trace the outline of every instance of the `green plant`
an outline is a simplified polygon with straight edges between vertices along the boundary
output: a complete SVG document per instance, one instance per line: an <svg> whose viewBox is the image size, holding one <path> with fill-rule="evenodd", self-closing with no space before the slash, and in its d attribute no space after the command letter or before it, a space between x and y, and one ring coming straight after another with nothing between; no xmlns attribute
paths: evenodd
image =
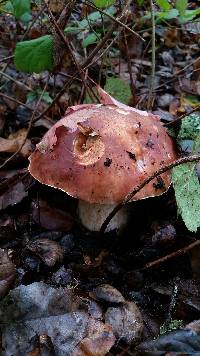
<svg viewBox="0 0 200 356"><path fill-rule="evenodd" d="M6 1L1 9L2 11L10 13L14 15L17 20L22 20L20 21L28 22L31 18L31 12L30 14L31 6L31 1L29 0L13 0L9 1Z"/></svg>
<svg viewBox="0 0 200 356"><path fill-rule="evenodd" d="M33 40L24 41L17 43L16 48L14 55L14 60L17 70L30 73L34 72L39 73L45 70L52 70L54 66L53 49L54 51L54 39L52 35L46 35ZM95 11L88 15L88 17L80 21L74 21L71 26L66 27L64 31L66 34L71 33L76 33L79 39L82 43L83 48L86 48L88 45L96 43L99 38L100 38L101 34L100 32L91 32L91 27L97 23L101 19L101 15L99 11ZM116 11L114 7L110 7L104 11L111 15L114 15Z"/></svg>
<svg viewBox="0 0 200 356"><path fill-rule="evenodd" d="M192 10L188 9L189 5L189 4L188 0L176 0L176 1L174 5L172 5L171 1L165 0L155 0L156 5L157 4L160 9L155 11L155 15L157 22L163 20L177 19L180 23L185 23L194 19L195 19L196 16L200 14L200 8L199 8ZM152 14L148 13L145 17L146 18L150 18Z"/></svg>
<svg viewBox="0 0 200 356"><path fill-rule="evenodd" d="M37 89L28 93L27 96L27 103L30 103L40 98L41 97L43 98L41 99L47 103L47 104L51 104L53 100L47 91L44 91L40 88Z"/></svg>
<svg viewBox="0 0 200 356"><path fill-rule="evenodd" d="M115 0L93 0L93 2L97 7L102 8L110 6L114 4L115 2Z"/></svg>
<svg viewBox="0 0 200 356"><path fill-rule="evenodd" d="M178 212L182 217L185 224L190 231L197 231L197 228L200 227L200 185L197 174L196 167L196 163L189 163L173 168L172 173L173 186L174 186ZM200 150L200 115L196 114L191 114L182 121L180 130L177 137L177 140L180 145L186 140L191 142L191 150L194 154Z"/></svg>

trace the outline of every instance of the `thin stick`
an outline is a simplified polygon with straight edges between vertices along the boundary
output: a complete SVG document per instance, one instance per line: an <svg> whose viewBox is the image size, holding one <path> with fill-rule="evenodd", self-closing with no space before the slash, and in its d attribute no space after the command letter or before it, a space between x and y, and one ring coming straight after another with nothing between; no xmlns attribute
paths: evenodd
<svg viewBox="0 0 200 356"><path fill-rule="evenodd" d="M115 207L108 216L103 223L100 229L100 233L104 233L106 229L107 226L111 220L121 208L133 198L136 194L138 192L147 184L155 178L161 174L171 169L184 163L192 162L196 161L200 161L200 154L196 155L192 155L185 157L183 157L169 164L164 166L145 179L130 192L127 195L124 200Z"/></svg>
<svg viewBox="0 0 200 356"><path fill-rule="evenodd" d="M113 16L99 8L92 3L86 0L85 3L89 6L98 11L102 14L108 17L113 21L117 23L119 25L126 29L133 34L138 37L144 42L145 41L144 38L143 38L136 32L130 28L130 27L123 23L118 19L113 17Z"/></svg>
<svg viewBox="0 0 200 356"><path fill-rule="evenodd" d="M3 76L8 79L12 81L17 85L20 87L24 86L25 87L27 91L32 91L32 88L31 88L25 84L20 82L1 70L0 71L0 75Z"/></svg>
<svg viewBox="0 0 200 356"><path fill-rule="evenodd" d="M110 27L106 34L99 43L89 55L88 57L80 67L81 70L85 70L90 64L92 60L100 50L105 44L110 37L112 36L113 32L117 26L117 24L113 22ZM59 99L66 90L68 88L72 85L73 82L79 74L79 71L76 71L74 75L65 83L63 87L53 100L49 107L43 111L40 115L35 118L34 121L35 122L41 118ZM125 6L121 15L118 19L120 19L124 18L127 12L127 8L128 8L132 0L128 0L126 5Z"/></svg>
<svg viewBox="0 0 200 356"><path fill-rule="evenodd" d="M167 126L167 127L172 125L175 124L183 119L187 116L188 116L197 111L200 110L200 105L199 105L193 109L189 112L184 114L170 122L166 123L165 126Z"/></svg>
<svg viewBox="0 0 200 356"><path fill-rule="evenodd" d="M187 246L169 254L154 261L148 263L143 267L139 270L145 270L158 265L170 259L184 254L195 247L199 245L200 245L200 240L197 240Z"/></svg>
<svg viewBox="0 0 200 356"><path fill-rule="evenodd" d="M154 9L154 5L152 0L150 0L151 15L152 27L152 64L151 79L149 93L147 105L147 108L148 110L152 108L153 104L153 95L155 83L155 18Z"/></svg>
<svg viewBox="0 0 200 356"><path fill-rule="evenodd" d="M43 93L45 92L47 85L48 82L47 82L37 102L35 109L32 114L31 119L30 119L26 134L23 141L21 145L14 154L10 156L7 160L5 160L3 164L0 165L0 169L1 169L9 162L20 152L24 145L27 139L31 129L33 122L34 116L37 110L38 106L39 106L42 99Z"/></svg>
<svg viewBox="0 0 200 356"><path fill-rule="evenodd" d="M26 108L32 112L36 111L34 112L39 113L39 111L38 111L34 109L34 110L31 108L26 104L15 98L9 96L1 92L0 91L0 96L1 96L6 99L10 100ZM52 125L56 123L52 120L52 119L45 115L44 118L49 121Z"/></svg>

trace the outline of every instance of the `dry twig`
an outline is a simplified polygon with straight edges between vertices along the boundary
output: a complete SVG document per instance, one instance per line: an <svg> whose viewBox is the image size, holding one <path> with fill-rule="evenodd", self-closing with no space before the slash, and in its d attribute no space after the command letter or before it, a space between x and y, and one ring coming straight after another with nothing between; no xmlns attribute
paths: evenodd
<svg viewBox="0 0 200 356"><path fill-rule="evenodd" d="M39 105L40 105L42 98L47 86L47 82L39 98L35 107L35 109L32 114L27 130L26 135L21 145L16 152L12 155L6 160L5 160L3 164L0 165L0 169L1 169L15 157L20 152L26 141L30 132L32 125L34 121L33 119L34 119L35 114L37 111Z"/></svg>
<svg viewBox="0 0 200 356"><path fill-rule="evenodd" d="M152 64L151 79L149 93L147 105L147 109L149 110L152 108L153 104L153 97L155 78L155 18L154 9L154 5L152 0L150 0L151 15L152 27Z"/></svg>
<svg viewBox="0 0 200 356"><path fill-rule="evenodd" d="M184 254L186 253L190 250L199 245L200 245L200 240L197 240L187 246L180 249L169 254L154 261L148 263L139 271L144 270L149 269L149 268L160 265L161 263L165 262L170 259Z"/></svg>

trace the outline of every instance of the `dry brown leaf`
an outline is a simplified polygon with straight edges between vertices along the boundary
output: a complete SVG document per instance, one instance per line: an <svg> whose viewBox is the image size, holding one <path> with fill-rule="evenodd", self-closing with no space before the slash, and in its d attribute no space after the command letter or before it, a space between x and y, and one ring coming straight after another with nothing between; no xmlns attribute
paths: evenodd
<svg viewBox="0 0 200 356"><path fill-rule="evenodd" d="M15 271L15 266L11 260L10 259L6 250L2 249L0 249L0 299L2 299L9 290L14 281L15 277L16 269Z"/></svg>
<svg viewBox="0 0 200 356"><path fill-rule="evenodd" d="M59 13L63 10L66 3L65 0L58 0L60 1L55 0L51 0L49 3L49 7L52 12L55 13Z"/></svg>
<svg viewBox="0 0 200 356"><path fill-rule="evenodd" d="M170 48L174 47L179 43L180 39L180 35L179 30L174 27L171 27L167 28L167 29L164 34L164 42L166 46Z"/></svg>
<svg viewBox="0 0 200 356"><path fill-rule="evenodd" d="M55 241L45 238L41 238L34 241L33 241L27 245L28 249L38 255L45 264L50 267L55 265L56 262L61 262L63 259L63 250L61 246Z"/></svg>
<svg viewBox="0 0 200 356"><path fill-rule="evenodd" d="M109 307L105 315L105 322L112 326L113 332L116 337L121 339L130 344L135 343L141 336L144 328L143 319L139 309L135 303L128 301L116 307Z"/></svg>
<svg viewBox="0 0 200 356"><path fill-rule="evenodd" d="M11 185L11 186L5 193L0 196L0 210L2 210L8 207L8 206L12 206L21 202L28 194L23 183L20 181L16 183L18 184Z"/></svg>
<svg viewBox="0 0 200 356"><path fill-rule="evenodd" d="M38 203L37 202L33 202L32 207L32 212L33 220L45 229L57 231L68 231L72 228L74 221L72 217L69 213L57 208L49 206L47 202L40 200L38 205Z"/></svg>
<svg viewBox="0 0 200 356"><path fill-rule="evenodd" d="M20 148L24 141L26 137L27 131L27 129L23 128L13 134L10 134L7 139L0 137L0 152L3 153L14 153ZM32 148L31 141L28 139L26 139L25 143L19 153L24 157L28 157L30 154L32 150Z"/></svg>
<svg viewBox="0 0 200 356"><path fill-rule="evenodd" d="M93 296L98 300L103 301L109 303L123 303L125 302L125 298L122 295L117 289L112 286L108 284L104 284L97 286L93 292L92 291L91 296Z"/></svg>
<svg viewBox="0 0 200 356"><path fill-rule="evenodd" d="M91 319L88 330L88 334L79 344L76 348L73 353L73 356L105 356L114 344L115 342L115 338L112 331L112 327L109 325L103 323L94 319Z"/></svg>

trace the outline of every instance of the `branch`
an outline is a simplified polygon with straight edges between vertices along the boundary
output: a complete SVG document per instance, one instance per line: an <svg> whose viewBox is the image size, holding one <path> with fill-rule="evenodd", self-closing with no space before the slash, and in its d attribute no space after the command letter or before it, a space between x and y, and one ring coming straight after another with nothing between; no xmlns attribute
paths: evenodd
<svg viewBox="0 0 200 356"><path fill-rule="evenodd" d="M153 100L153 95L155 83L155 18L154 9L154 5L152 0L150 0L151 13L152 29L152 64L151 79L149 93L147 105L147 108L148 110L152 108Z"/></svg>
<svg viewBox="0 0 200 356"><path fill-rule="evenodd" d="M200 245L200 240L198 240L193 242L187 246L180 249L169 254L154 261L148 263L143 267L140 269L139 269L140 271L145 270L149 268L153 267L170 259L184 254L195 247L199 245Z"/></svg>
<svg viewBox="0 0 200 356"><path fill-rule="evenodd" d="M175 119L174 120L164 124L164 126L168 127L174 124L175 124L183 119L187 116L191 115L193 113L200 110L200 105L199 105L193 109L189 112L185 113L179 117Z"/></svg>
<svg viewBox="0 0 200 356"><path fill-rule="evenodd" d="M20 152L24 145L27 139L29 134L32 127L33 122L35 114L36 113L39 106L41 102L42 98L47 86L48 80L37 102L28 125L27 131L24 139L21 145L14 154L10 156L7 160L5 160L3 164L0 165L0 169L1 169L9 162Z"/></svg>
<svg viewBox="0 0 200 356"><path fill-rule="evenodd" d="M138 192L147 184L155 178L161 174L171 169L184 163L198 161L200 161L200 154L196 154L198 155L192 155L185 157L183 157L165 166L164 166L155 172L150 176L146 178L143 182L136 186L125 198L125 199L114 208L105 220L100 229L100 233L104 233L106 229L107 226L111 220L121 208L133 198L136 194Z"/></svg>
<svg viewBox="0 0 200 356"><path fill-rule="evenodd" d="M107 12L102 10L102 9L99 8L89 1L86 0L85 3L89 6L98 11L102 14L108 17L113 21L117 23L119 25L126 29L133 34L138 37L144 42L145 41L143 37L142 37L136 32L129 27L125 24L121 22L118 18L115 18Z"/></svg>
<svg viewBox="0 0 200 356"><path fill-rule="evenodd" d="M89 55L88 57L80 67L80 70L85 70L91 62L96 55L105 44L110 37L112 36L113 32L117 27L118 23L114 22L116 23L111 24L111 25L108 31L99 43ZM47 112L59 99L62 95L72 84L74 80L78 77L79 77L79 71L76 71L74 75L65 83L63 87L60 91L56 96L48 108L41 113L40 115L35 118L33 122L35 122L40 119L43 115L47 113ZM128 8L132 0L128 0L122 12L121 16L116 19L120 20L120 21L126 17L127 11Z"/></svg>

